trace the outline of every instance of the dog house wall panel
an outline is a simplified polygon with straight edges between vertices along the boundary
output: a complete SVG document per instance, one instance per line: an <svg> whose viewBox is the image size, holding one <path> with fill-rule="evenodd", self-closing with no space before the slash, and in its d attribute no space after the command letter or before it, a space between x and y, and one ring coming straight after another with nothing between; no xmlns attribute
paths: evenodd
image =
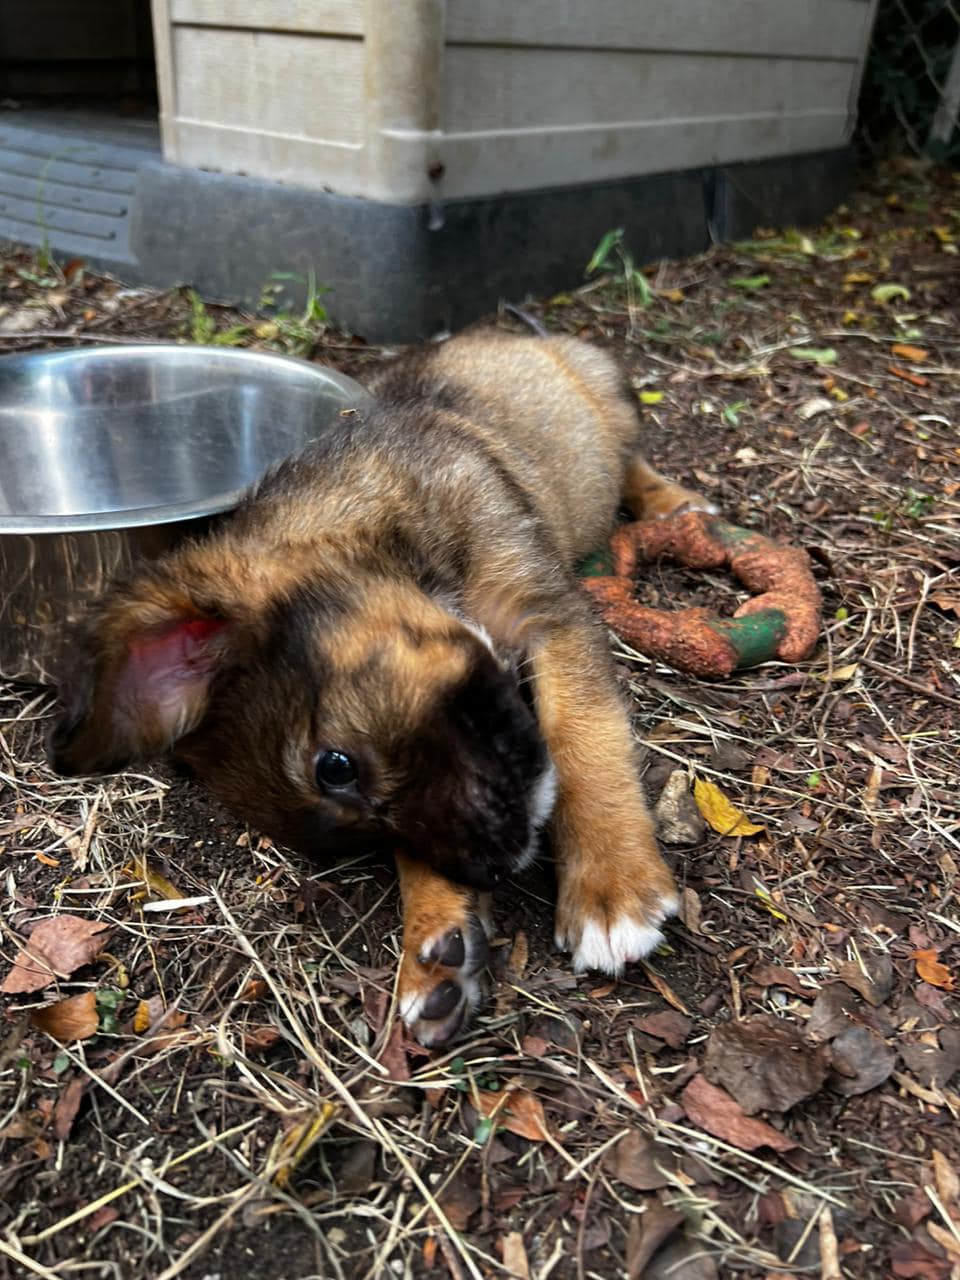
<svg viewBox="0 0 960 1280"><path fill-rule="evenodd" d="M621 0L407 0L402 4L378 0L231 0L153 0L157 39L170 65L162 79L164 156L178 163L402 204L491 194L818 150L847 143L873 6L861 0L683 0L667 5Z"/></svg>

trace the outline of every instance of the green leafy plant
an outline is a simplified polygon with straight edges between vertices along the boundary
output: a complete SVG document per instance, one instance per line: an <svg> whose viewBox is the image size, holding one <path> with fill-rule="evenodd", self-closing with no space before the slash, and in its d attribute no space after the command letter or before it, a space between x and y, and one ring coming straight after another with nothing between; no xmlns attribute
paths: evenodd
<svg viewBox="0 0 960 1280"><path fill-rule="evenodd" d="M618 228L608 232L603 236L585 269L587 277L601 273L610 273L616 283L623 285L626 289L628 313L632 332L635 328L638 308L648 308L654 300L654 294L644 274L637 268L632 254L624 242L624 228Z"/></svg>
<svg viewBox="0 0 960 1280"><path fill-rule="evenodd" d="M269 313L277 303L277 297L286 281L306 284L306 300L302 311L298 313L280 310L274 312L266 323L258 328L256 333L289 355L302 356L311 354L319 338L329 325L329 316L321 297L331 290L325 286L319 285L311 268L306 278L288 272L274 272L261 292L261 308Z"/></svg>
<svg viewBox="0 0 960 1280"><path fill-rule="evenodd" d="M250 332L249 327L245 325L236 325L224 330L219 330L215 319L210 313L204 302L193 289L186 291L190 307L189 337L191 342L200 345L227 346L231 347L240 345Z"/></svg>

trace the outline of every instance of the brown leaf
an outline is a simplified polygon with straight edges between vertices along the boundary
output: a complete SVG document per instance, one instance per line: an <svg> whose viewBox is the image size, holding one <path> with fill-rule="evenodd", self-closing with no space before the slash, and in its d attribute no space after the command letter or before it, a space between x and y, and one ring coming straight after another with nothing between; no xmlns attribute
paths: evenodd
<svg viewBox="0 0 960 1280"><path fill-rule="evenodd" d="M808 1037L817 1041L826 1041L841 1033L851 1026L858 1016L859 1004L853 992L847 989L846 985L837 983L823 988L815 1000L805 1028Z"/></svg>
<svg viewBox="0 0 960 1280"><path fill-rule="evenodd" d="M701 1240L692 1240L676 1234L664 1247L658 1250L643 1273L643 1280L710 1280L717 1280L717 1268L714 1259L707 1253Z"/></svg>
<svg viewBox="0 0 960 1280"><path fill-rule="evenodd" d="M684 1045L690 1034L693 1024L691 1019L678 1012L671 1010L664 1010L639 1019L636 1023L637 1030L664 1041L672 1048L679 1049Z"/></svg>
<svg viewBox="0 0 960 1280"><path fill-rule="evenodd" d="M33 1011L31 1021L34 1026L62 1043L86 1039L96 1034L99 1024L95 992L89 991Z"/></svg>
<svg viewBox="0 0 960 1280"><path fill-rule="evenodd" d="M89 1082L85 1076L76 1076L68 1082L58 1098L53 1111L53 1128L55 1136L61 1141L67 1140Z"/></svg>
<svg viewBox="0 0 960 1280"><path fill-rule="evenodd" d="M924 982L941 989L952 992L956 989L955 981L946 966L939 961L937 951L931 948L914 951L913 955L918 975Z"/></svg>
<svg viewBox="0 0 960 1280"><path fill-rule="evenodd" d="M933 592L927 597L927 601L933 604L944 612L951 612L960 618L960 594L944 592Z"/></svg>
<svg viewBox="0 0 960 1280"><path fill-rule="evenodd" d="M450 1224L457 1231L465 1231L470 1219L480 1206L480 1188L468 1180L464 1172L451 1179L438 1198L438 1202Z"/></svg>
<svg viewBox="0 0 960 1280"><path fill-rule="evenodd" d="M402 1021L398 1018L394 1022L384 1043L379 1058L380 1062L386 1067L392 1079L396 1081L406 1081L410 1079L410 1069L406 1051L404 1047L404 1027Z"/></svg>
<svg viewBox="0 0 960 1280"><path fill-rule="evenodd" d="M530 1280L530 1272L529 1263L521 1232L511 1232L504 1235L499 1243L504 1267L510 1275L518 1280Z"/></svg>
<svg viewBox="0 0 960 1280"><path fill-rule="evenodd" d="M110 926L105 922L94 921L70 915L60 915L40 922L33 931L24 949L18 952L11 970L0 987L0 991L12 994L35 992L52 983L56 977L66 977L95 958L108 942Z"/></svg>
<svg viewBox="0 0 960 1280"><path fill-rule="evenodd" d="M913 1239L895 1243L890 1251L890 1263L893 1276L907 1280L947 1280L951 1269L950 1264L943 1258L933 1254L918 1241Z"/></svg>
<svg viewBox="0 0 960 1280"><path fill-rule="evenodd" d="M627 1270L628 1280L641 1280L648 1264L661 1245L683 1221L683 1215L663 1205L658 1200L651 1200L642 1215L631 1216L627 1242Z"/></svg>
<svg viewBox="0 0 960 1280"><path fill-rule="evenodd" d="M242 1040L244 1050L249 1053L263 1052L272 1047L280 1039L280 1033L277 1027L267 1024L262 1024L244 1028Z"/></svg>
<svg viewBox="0 0 960 1280"><path fill-rule="evenodd" d="M720 1024L710 1033L703 1062L703 1073L713 1084L722 1084L749 1116L762 1111L783 1112L819 1091L827 1078L828 1064L826 1050L808 1044L792 1024L771 1015L761 1014L740 1021Z"/></svg>
<svg viewBox="0 0 960 1280"><path fill-rule="evenodd" d="M802 997L809 999L814 995L814 991L804 986L797 975L784 967L765 963L759 963L753 967L750 973L750 978L761 987L778 986L783 987Z"/></svg>
<svg viewBox="0 0 960 1280"><path fill-rule="evenodd" d="M924 1086L947 1086L960 1067L960 1027L943 1027L939 1034L939 1045L927 1044L922 1041L898 1044L898 1052L905 1065Z"/></svg>
<svg viewBox="0 0 960 1280"><path fill-rule="evenodd" d="M862 965L852 961L842 962L838 967L838 976L843 983L859 994L872 1006L879 1007L890 995L893 984L893 968L891 959L885 952L863 958Z"/></svg>
<svg viewBox="0 0 960 1280"><path fill-rule="evenodd" d="M673 990L661 974L645 961L640 962L648 978L654 987L665 1000L669 1004L685 1016L689 1016L690 1011L681 999Z"/></svg>
<svg viewBox="0 0 960 1280"><path fill-rule="evenodd" d="M477 1096L478 1111L485 1117L493 1117L498 1127L532 1141L542 1141L550 1136L542 1104L534 1095L523 1089L511 1088L504 1093L480 1091Z"/></svg>
<svg viewBox="0 0 960 1280"><path fill-rule="evenodd" d="M654 1190L670 1184L669 1174L677 1169L677 1160L670 1148L658 1143L633 1128L616 1145L607 1162L612 1175L634 1190L643 1191Z"/></svg>
<svg viewBox="0 0 960 1280"><path fill-rule="evenodd" d="M947 1158L939 1149L934 1148L932 1158L936 1187L942 1203L951 1217L956 1220L958 1216L957 1209L960 1198L960 1179Z"/></svg>
<svg viewBox="0 0 960 1280"><path fill-rule="evenodd" d="M698 1074L688 1084L681 1095L680 1101L687 1116L691 1121L720 1139L744 1150L752 1151L765 1145L781 1152L794 1148L797 1144L765 1122L746 1116L739 1104L728 1094L708 1081L704 1075Z"/></svg>
<svg viewBox="0 0 960 1280"><path fill-rule="evenodd" d="M896 1054L881 1037L862 1025L848 1027L833 1040L831 1047L834 1070L830 1083L834 1090L846 1096L856 1096L875 1088L890 1076L896 1061Z"/></svg>

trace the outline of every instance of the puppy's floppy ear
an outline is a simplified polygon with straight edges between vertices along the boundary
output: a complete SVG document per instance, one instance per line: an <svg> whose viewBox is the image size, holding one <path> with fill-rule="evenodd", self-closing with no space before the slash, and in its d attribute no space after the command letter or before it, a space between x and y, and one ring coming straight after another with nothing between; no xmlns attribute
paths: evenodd
<svg viewBox="0 0 960 1280"><path fill-rule="evenodd" d="M193 590L162 565L145 571L127 586L116 589L97 610L64 665L60 694L60 715L49 738L48 753L53 769L67 775L120 770L130 763L160 755L199 724L206 710L211 683L219 670L239 656L241 624L203 583Z"/></svg>

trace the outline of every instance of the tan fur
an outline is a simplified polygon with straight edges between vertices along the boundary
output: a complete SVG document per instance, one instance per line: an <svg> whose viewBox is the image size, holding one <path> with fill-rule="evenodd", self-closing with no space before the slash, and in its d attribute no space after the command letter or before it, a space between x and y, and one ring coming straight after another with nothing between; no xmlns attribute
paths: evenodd
<svg viewBox="0 0 960 1280"><path fill-rule="evenodd" d="M173 748L225 803L262 828L301 846L311 833L371 835L399 846L406 940L401 990L426 989L440 970L418 959L424 939L461 927L476 907L476 894L443 878L460 854L445 847L432 815L464 802L493 775L490 760L460 797L455 772L484 757L483 709L498 715L511 764L533 786L538 732L557 771L558 793L551 833L559 866L558 939L577 953L582 941L626 920L649 937L672 906L673 878L660 857L633 764L631 728L617 692L604 634L571 573L576 562L607 539L624 495L643 514L660 514L697 497L660 477L637 454L638 416L614 362L600 350L569 338L521 339L495 332L473 334L415 354L375 374L370 385L383 410L346 418L341 432L280 467L214 535L182 548L113 591L87 627L86 664L53 742L54 763L69 772L116 767ZM323 749L345 749L363 763L362 795L318 789L315 767ZM523 708L510 662L532 688L537 721ZM486 856L481 833L455 808L477 853ZM465 745L456 727L462 720L476 737ZM159 661L171 634L175 661Z"/></svg>

